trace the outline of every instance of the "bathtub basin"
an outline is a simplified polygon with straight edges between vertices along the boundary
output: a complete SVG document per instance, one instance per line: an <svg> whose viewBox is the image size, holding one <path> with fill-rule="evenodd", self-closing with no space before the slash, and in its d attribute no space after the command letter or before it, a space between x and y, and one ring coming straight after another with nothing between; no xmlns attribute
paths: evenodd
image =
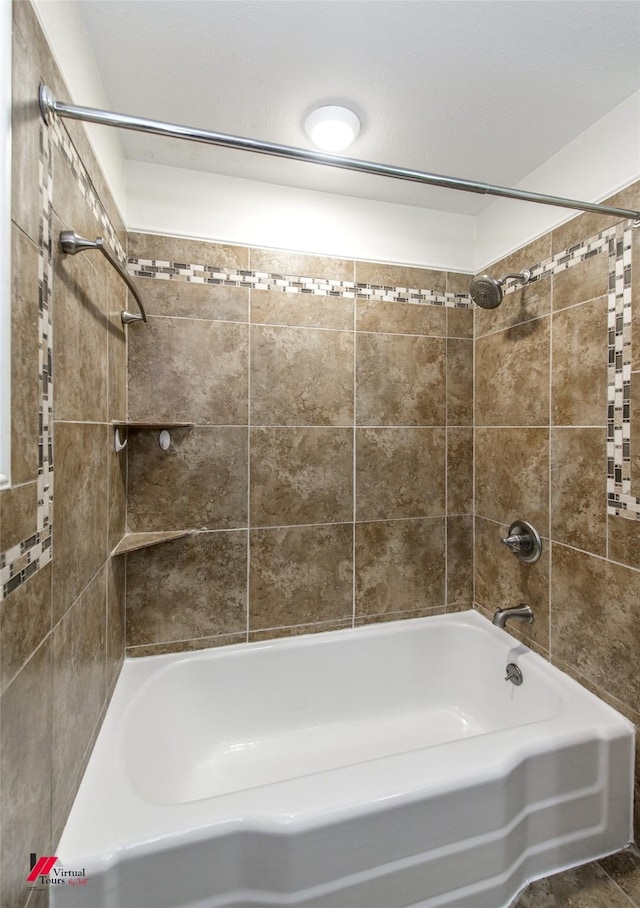
<svg viewBox="0 0 640 908"><path fill-rule="evenodd" d="M53 908L259 908L293 906L308 908L505 908L528 881L622 849L631 840L634 727L611 708L474 611L296 638L126 661L56 854L66 869L85 870L86 884L51 887ZM524 677L521 687L505 680L505 666L516 662Z"/></svg>

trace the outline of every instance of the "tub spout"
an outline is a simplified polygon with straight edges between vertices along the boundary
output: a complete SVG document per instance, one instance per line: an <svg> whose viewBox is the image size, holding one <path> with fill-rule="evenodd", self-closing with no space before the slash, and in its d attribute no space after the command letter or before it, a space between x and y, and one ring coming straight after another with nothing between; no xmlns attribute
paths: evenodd
<svg viewBox="0 0 640 908"><path fill-rule="evenodd" d="M534 616L532 609L526 603L521 603L518 607L502 609L498 608L495 613L493 618L492 623L500 628L504 628L509 620L512 620L521 623L529 624L533 622Z"/></svg>

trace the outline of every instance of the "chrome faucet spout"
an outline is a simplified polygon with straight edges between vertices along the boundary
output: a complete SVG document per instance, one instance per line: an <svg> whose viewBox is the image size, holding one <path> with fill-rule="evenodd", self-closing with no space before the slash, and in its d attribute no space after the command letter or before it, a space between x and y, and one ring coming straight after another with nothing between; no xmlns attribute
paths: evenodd
<svg viewBox="0 0 640 908"><path fill-rule="evenodd" d="M498 608L495 612L492 623L500 628L504 628L509 620L512 620L521 623L529 624L533 622L534 616L532 609L525 603L521 603L518 607L504 609Z"/></svg>

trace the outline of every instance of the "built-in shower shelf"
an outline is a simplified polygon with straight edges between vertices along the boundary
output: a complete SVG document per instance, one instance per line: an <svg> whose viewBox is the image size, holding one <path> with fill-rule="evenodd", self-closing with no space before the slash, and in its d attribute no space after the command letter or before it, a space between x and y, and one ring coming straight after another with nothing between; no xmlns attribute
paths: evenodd
<svg viewBox="0 0 640 908"><path fill-rule="evenodd" d="M153 421L144 420L138 421L132 420L123 421L113 420L111 424L115 427L132 428L149 428L153 429L172 428L188 428L195 427L194 422L174 422L169 420Z"/></svg>
<svg viewBox="0 0 640 908"><path fill-rule="evenodd" d="M113 420L112 424L114 431L114 441L113 443L116 454L124 450L127 444L128 438L126 434L123 441L120 437L120 429L134 429L139 428L144 429L161 430L159 438L161 447L166 451L170 445L170 435L167 428L190 428L195 427L195 423L163 421L152 422L148 421L125 421Z"/></svg>
<svg viewBox="0 0 640 908"><path fill-rule="evenodd" d="M144 548L191 535L193 530L184 530L182 531L150 532L130 533L125 534L113 550L111 555L121 555Z"/></svg>

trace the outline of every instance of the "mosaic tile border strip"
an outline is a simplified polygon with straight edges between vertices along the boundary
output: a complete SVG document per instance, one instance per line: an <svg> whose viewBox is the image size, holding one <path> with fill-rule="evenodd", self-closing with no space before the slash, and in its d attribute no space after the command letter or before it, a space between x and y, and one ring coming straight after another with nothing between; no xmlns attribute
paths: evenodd
<svg viewBox="0 0 640 908"><path fill-rule="evenodd" d="M42 203L42 215L39 240L39 371L41 385L41 395L39 413L39 457L37 495L37 530L39 534L48 533L49 544L43 551L48 551L50 560L50 549L53 509L53 363L52 310L53 262L52 208L53 198L53 158L46 131L41 127L41 162L40 187Z"/></svg>
<svg viewBox="0 0 640 908"><path fill-rule="evenodd" d="M615 227L609 245L609 279L608 330L609 360L607 432L607 491L608 513L634 520L640 519L640 498L631 494L631 472L630 439L631 417L630 409L632 308L632 241L633 221L627 221Z"/></svg>
<svg viewBox="0 0 640 908"><path fill-rule="evenodd" d="M39 325L38 373L40 386L36 533L0 554L0 602L50 561L52 556L53 462L53 441L52 437L53 419L51 294L53 273L52 252L52 233L53 164L49 134L43 124L40 131L39 187L41 206L38 259Z"/></svg>
<svg viewBox="0 0 640 908"><path fill-rule="evenodd" d="M106 239L122 263L126 263L126 255L108 215L97 194L88 173L67 131L57 119L50 128L41 123L40 137L39 186L41 202L41 221L39 235L38 271L39 283L39 379L40 387L39 416L39 457L37 491L37 516L36 533L0 554L0 602L52 560L54 456L53 443L53 376L52 372L53 346L51 309L53 274L53 251L56 240L52 233L53 193L53 145L58 148L74 176L77 186L100 225Z"/></svg>
<svg viewBox="0 0 640 908"><path fill-rule="evenodd" d="M180 281L203 284L219 285L257 290L267 290L323 296L328 296L460 308L474 308L469 295L444 292L435 292L425 288L410 288L398 286L387 286L346 281L328 280L297 275L287 275L247 270L230 270L199 263L179 263L162 260L135 258L128 258L128 271L133 277ZM530 283L580 264L593 256L608 250L609 239L614 228L608 228L583 242L559 253L552 257L532 266ZM505 287L505 295L520 289L522 285L515 282Z"/></svg>
<svg viewBox="0 0 640 908"><path fill-rule="evenodd" d="M42 532L38 532L28 539L23 541L0 555L1 596L0 601L5 598L33 575L51 561L52 555L52 545L51 524Z"/></svg>
<svg viewBox="0 0 640 908"><path fill-rule="evenodd" d="M529 284L551 275L556 275L568 269L581 264L596 255L609 252L609 244L616 228L610 227L591 237L581 243L562 251L547 259L530 267L531 275ZM522 284L516 282L505 286L504 291L505 296L522 288Z"/></svg>
<svg viewBox="0 0 640 908"><path fill-rule="evenodd" d="M203 284L219 285L257 290L264 290L353 299L367 299L454 308L470 308L472 304L468 294L457 294L446 292L435 292L428 289L385 286L347 281L329 280L297 275L287 275L247 270L226 270L213 265L190 263L174 263L160 260L128 258L128 271L133 277L180 281Z"/></svg>

